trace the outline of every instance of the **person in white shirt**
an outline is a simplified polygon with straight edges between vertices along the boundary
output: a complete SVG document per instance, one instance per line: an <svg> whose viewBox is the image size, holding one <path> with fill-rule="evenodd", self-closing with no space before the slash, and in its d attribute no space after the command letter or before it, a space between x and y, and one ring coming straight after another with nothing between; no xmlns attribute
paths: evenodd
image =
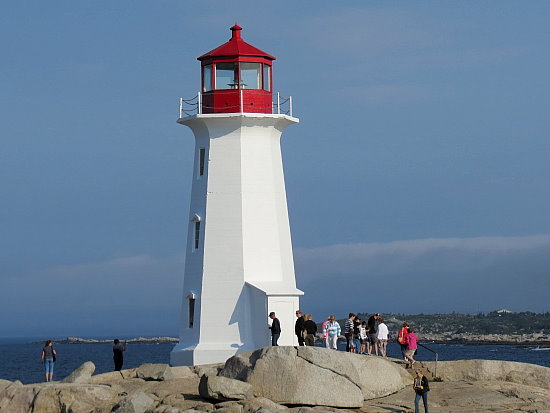
<svg viewBox="0 0 550 413"><path fill-rule="evenodd" d="M382 357L386 357L387 355L387 346L389 331L387 326L384 322L384 320L381 316L378 321L379 321L378 329L377 332L378 348Z"/></svg>

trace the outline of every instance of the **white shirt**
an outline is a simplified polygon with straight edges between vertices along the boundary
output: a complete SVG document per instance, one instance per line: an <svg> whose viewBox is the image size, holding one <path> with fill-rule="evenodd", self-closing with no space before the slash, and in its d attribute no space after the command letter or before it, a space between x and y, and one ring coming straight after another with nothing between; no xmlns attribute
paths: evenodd
<svg viewBox="0 0 550 413"><path fill-rule="evenodd" d="M387 340L388 338L389 331L387 325L384 323L380 323L378 326L377 334L377 338L381 340L382 339Z"/></svg>

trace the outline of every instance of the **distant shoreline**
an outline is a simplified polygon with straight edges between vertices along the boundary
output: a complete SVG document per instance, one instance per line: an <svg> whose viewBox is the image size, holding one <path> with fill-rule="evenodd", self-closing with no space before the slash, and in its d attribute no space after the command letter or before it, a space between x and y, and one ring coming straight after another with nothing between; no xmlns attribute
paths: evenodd
<svg viewBox="0 0 550 413"><path fill-rule="evenodd" d="M154 344L175 343L179 342L179 338L169 337L153 337L151 338L141 337L134 338L125 340L121 340L121 342L125 342L129 344ZM52 341L57 344L112 344L114 339L92 339L73 337L69 337ZM36 344L43 343L43 341L34 341L30 344Z"/></svg>
<svg viewBox="0 0 550 413"><path fill-rule="evenodd" d="M418 342L422 344L449 344L472 345L506 345L529 346L539 346L542 348L550 348L550 340L546 339L538 339L522 338L518 336L505 335L497 338L493 334L489 337L478 336L474 338L464 337L455 337L451 338L439 337L431 334L426 336ZM130 344L161 344L178 343L180 339L173 337L154 337L150 338L142 337L138 337L120 341ZM93 339L73 337L69 337L53 341L57 344L113 344L113 339ZM42 341L34 341L30 344L36 344L43 343ZM320 337L318 340L322 340Z"/></svg>

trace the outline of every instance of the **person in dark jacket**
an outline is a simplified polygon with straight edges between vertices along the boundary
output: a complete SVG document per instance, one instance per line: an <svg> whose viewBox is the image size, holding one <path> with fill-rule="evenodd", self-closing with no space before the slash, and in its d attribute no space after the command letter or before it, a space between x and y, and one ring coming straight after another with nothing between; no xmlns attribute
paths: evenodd
<svg viewBox="0 0 550 413"><path fill-rule="evenodd" d="M126 342L123 344L117 339L114 340L113 351L114 371L118 371L122 370L123 362L123 352L126 351Z"/></svg>
<svg viewBox="0 0 550 413"><path fill-rule="evenodd" d="M430 390L429 385L428 379L424 376L421 370L416 370L416 376L413 383L413 388L415 392L415 413L420 413L419 402L422 397L424 408L424 413L429 413L428 408L428 391Z"/></svg>
<svg viewBox="0 0 550 413"><path fill-rule="evenodd" d="M297 309L296 314L297 319L295 325L295 333L298 339L298 342L299 346L304 346L305 344L303 333L305 321L301 311Z"/></svg>
<svg viewBox="0 0 550 413"><path fill-rule="evenodd" d="M317 327L316 323L312 320L312 315L310 314L305 314L304 319L305 319L304 328L306 331L305 345L308 346L314 346L315 342L315 336L317 332Z"/></svg>
<svg viewBox="0 0 550 413"><path fill-rule="evenodd" d="M272 321L271 326L269 326L270 331L271 329L272 346L278 346L277 342L281 332L280 322L278 318L276 318L275 312L270 312L269 317Z"/></svg>

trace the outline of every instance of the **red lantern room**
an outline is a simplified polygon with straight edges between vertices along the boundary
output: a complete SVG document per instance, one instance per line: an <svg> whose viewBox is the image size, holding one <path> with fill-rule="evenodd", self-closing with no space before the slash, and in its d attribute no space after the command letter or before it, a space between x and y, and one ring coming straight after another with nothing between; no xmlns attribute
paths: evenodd
<svg viewBox="0 0 550 413"><path fill-rule="evenodd" d="M231 27L232 35L231 40L198 58L201 63L202 87L202 113L237 113L241 112L264 113L273 113L272 104L272 64L274 57L247 43L241 37L241 27L235 25Z"/></svg>

